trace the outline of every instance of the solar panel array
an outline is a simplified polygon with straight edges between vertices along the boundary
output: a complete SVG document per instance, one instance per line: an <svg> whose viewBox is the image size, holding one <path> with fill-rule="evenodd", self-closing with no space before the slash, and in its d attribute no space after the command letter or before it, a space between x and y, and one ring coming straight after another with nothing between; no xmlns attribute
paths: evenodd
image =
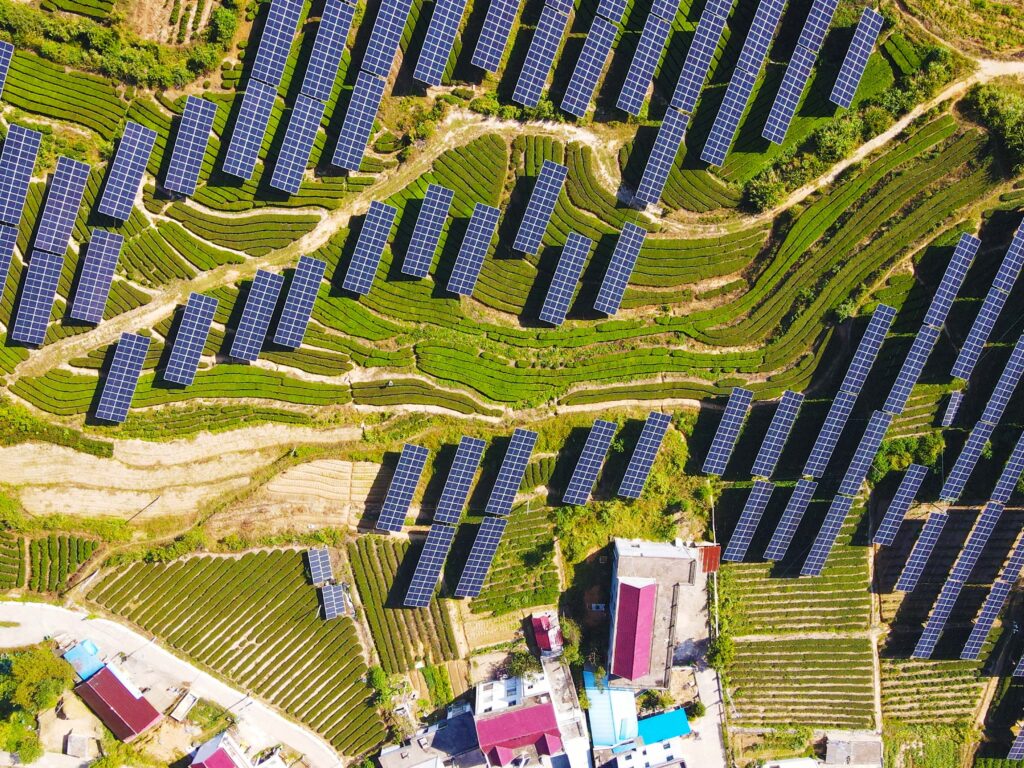
<svg viewBox="0 0 1024 768"><path fill-rule="evenodd" d="M892 415L881 411L874 411L870 419L867 428L861 440L839 488L839 493L852 496L856 496L865 480L892 420Z"/></svg>
<svg viewBox="0 0 1024 768"><path fill-rule="evenodd" d="M613 46L618 30L615 24L597 15L593 20L560 105L562 110L577 117L583 117L589 108L599 79Z"/></svg>
<svg viewBox="0 0 1024 768"><path fill-rule="evenodd" d="M14 52L14 47L10 42L4 41L0 41L0 94L2 94L5 84L10 65Z"/></svg>
<svg viewBox="0 0 1024 768"><path fill-rule="evenodd" d="M478 596L482 588L484 581L500 542L508 521L505 517L488 517L484 518L480 526L469 554L467 562L454 593L456 597L474 597Z"/></svg>
<svg viewBox="0 0 1024 768"><path fill-rule="evenodd" d="M332 93L340 64L356 10L356 6L342 0L326 0L317 29L315 40L304 75L301 87L301 95L327 103Z"/></svg>
<svg viewBox="0 0 1024 768"><path fill-rule="evenodd" d="M561 325L566 317L576 288L587 258L593 244L591 240L575 232L570 232L563 248L550 285L539 314L539 319L555 326Z"/></svg>
<svg viewBox="0 0 1024 768"><path fill-rule="evenodd" d="M822 570L854 501L853 497L838 494L833 500L821 528L816 537L809 554L802 567L800 573L804 576L817 576L821 574Z"/></svg>
<svg viewBox="0 0 1024 768"><path fill-rule="evenodd" d="M680 4L679 0L653 0L650 13L666 20L672 22L677 14Z"/></svg>
<svg viewBox="0 0 1024 768"><path fill-rule="evenodd" d="M639 115L648 90L652 81L671 29L671 23L651 12L648 16L616 104L618 108L632 115Z"/></svg>
<svg viewBox="0 0 1024 768"><path fill-rule="evenodd" d="M810 76L817 54L799 45L795 49L788 64L779 90L774 101L762 133L763 137L776 144L783 143Z"/></svg>
<svg viewBox="0 0 1024 768"><path fill-rule="evenodd" d="M373 200L366 215L349 265L343 281L343 289L365 296L369 293L398 210L390 205Z"/></svg>
<svg viewBox="0 0 1024 768"><path fill-rule="evenodd" d="M914 590L933 551L948 517L945 512L933 512L928 518L921 531L906 562L895 587L896 591L910 592Z"/></svg>
<svg viewBox="0 0 1024 768"><path fill-rule="evenodd" d="M413 232L401 268L402 273L420 278L426 277L433 260L454 195L454 191L436 184L430 184L421 205Z"/></svg>
<svg viewBox="0 0 1024 768"><path fill-rule="evenodd" d="M538 437L537 432L516 428L512 435L485 509L487 513L497 515L506 515L510 512L516 495L524 477L528 462Z"/></svg>
<svg viewBox="0 0 1024 768"><path fill-rule="evenodd" d="M664 116L635 195L634 199L645 204L657 204L660 198L669 174L684 138L688 124L689 116L669 107Z"/></svg>
<svg viewBox="0 0 1024 768"><path fill-rule="evenodd" d="M176 332L170 354L162 378L166 381L190 387L193 382L209 333L216 311L218 303L217 299L194 292L189 297Z"/></svg>
<svg viewBox="0 0 1024 768"><path fill-rule="evenodd" d="M326 103L299 94L290 113L283 141L277 156L270 182L270 187L292 194L298 194L313 149L317 133L326 108Z"/></svg>
<svg viewBox="0 0 1024 768"><path fill-rule="evenodd" d="M150 344L149 337L131 333L122 333L116 347L109 371L104 378L95 414L96 418L113 423L122 423L126 419Z"/></svg>
<svg viewBox="0 0 1024 768"><path fill-rule="evenodd" d="M286 294L281 314L275 331L274 342L278 345L294 349L302 344L326 267L325 261L308 256L302 256L298 261Z"/></svg>
<svg viewBox="0 0 1024 768"><path fill-rule="evenodd" d="M563 504L584 505L588 502L618 425L614 422L598 419L594 423L589 433L585 444L562 498Z"/></svg>
<svg viewBox="0 0 1024 768"><path fill-rule="evenodd" d="M840 0L814 0L798 40L798 44L814 52L818 52L823 44L827 31Z"/></svg>
<svg viewBox="0 0 1024 768"><path fill-rule="evenodd" d="M1007 760L1024 760L1024 730L1020 730L1017 734L1007 754Z"/></svg>
<svg viewBox="0 0 1024 768"><path fill-rule="evenodd" d="M364 71L386 78L389 76L412 6L412 0L383 0L379 8L360 68Z"/></svg>
<svg viewBox="0 0 1024 768"><path fill-rule="evenodd" d="M276 97L276 88L251 78L247 84L232 134L224 157L223 170L232 175L247 180L252 178L270 119Z"/></svg>
<svg viewBox="0 0 1024 768"><path fill-rule="evenodd" d="M230 351L231 358L254 362L258 357L266 336L284 281L283 276L258 269L250 287L238 326L235 332Z"/></svg>
<svg viewBox="0 0 1024 768"><path fill-rule="evenodd" d="M722 417L712 441L710 448L702 469L705 474L722 476L733 451L753 396L751 391L736 386L732 390Z"/></svg>
<svg viewBox="0 0 1024 768"><path fill-rule="evenodd" d="M467 228L447 286L448 292L468 296L472 295L491 241L496 231L500 214L499 209L477 202Z"/></svg>
<svg viewBox="0 0 1024 768"><path fill-rule="evenodd" d="M127 220L130 215L157 137L154 130L129 120L126 125L113 159L110 164L105 185L97 207L100 213L121 221Z"/></svg>
<svg viewBox="0 0 1024 768"><path fill-rule="evenodd" d="M739 519L722 557L724 561L737 562L742 561L748 549L754 534L769 500L775 487L773 483L761 481L756 481L753 486L742 511Z"/></svg>
<svg viewBox="0 0 1024 768"><path fill-rule="evenodd" d="M856 395L841 391L835 396L825 420L819 432L803 470L803 474L817 479L823 475L844 427L849 418L856 400Z"/></svg>
<svg viewBox="0 0 1024 768"><path fill-rule="evenodd" d="M693 112L708 74L712 60L721 40L728 14L718 13L714 3L709 2L705 7L700 18L669 105L685 112Z"/></svg>
<svg viewBox="0 0 1024 768"><path fill-rule="evenodd" d="M648 416L617 492L620 497L636 499L640 497L671 419L667 413L651 412Z"/></svg>
<svg viewBox="0 0 1024 768"><path fill-rule="evenodd" d="M981 243L977 238L964 232L960 238L924 319L925 324L940 328L944 323L976 253Z"/></svg>
<svg viewBox="0 0 1024 768"><path fill-rule="evenodd" d="M566 178L568 170L566 166L548 160L544 160L513 245L514 250L535 255L540 249L543 238Z"/></svg>
<svg viewBox="0 0 1024 768"><path fill-rule="evenodd" d="M954 423L955 418L963 399L963 392L960 390L950 393L941 421L941 427L949 427Z"/></svg>
<svg viewBox="0 0 1024 768"><path fill-rule="evenodd" d="M34 249L29 260L20 298L9 334L10 339L26 344L39 346L43 343L50 318L64 260L63 254L54 253Z"/></svg>
<svg viewBox="0 0 1024 768"><path fill-rule="evenodd" d="M482 459L486 443L480 439L463 436L457 450L434 514L434 521L453 525L458 523L465 505L473 479Z"/></svg>
<svg viewBox="0 0 1024 768"><path fill-rule="evenodd" d="M437 86L441 85L444 72L451 54L461 21L467 4L467 0L436 0L414 73L415 79L428 85Z"/></svg>
<svg viewBox="0 0 1024 768"><path fill-rule="evenodd" d="M913 342L887 398L882 410L895 415L901 414L904 409L914 387L919 379L927 360L939 338L941 331L937 328L925 324L919 331Z"/></svg>
<svg viewBox="0 0 1024 768"><path fill-rule="evenodd" d="M1024 561L1024 541L1018 538L1007 561L993 585L976 619L969 637L959 657L964 660L975 660L979 658L981 651L995 621L1002 609L1012 589L1019 579Z"/></svg>
<svg viewBox="0 0 1024 768"><path fill-rule="evenodd" d="M318 585L325 584L334 580L334 578L329 551L326 547L308 549L306 553L310 570L311 580L314 585Z"/></svg>
<svg viewBox="0 0 1024 768"><path fill-rule="evenodd" d="M896 310L889 306L880 304L875 310L861 339L854 356L840 386L840 391L855 395L859 394L875 361L886 336L896 316Z"/></svg>
<svg viewBox="0 0 1024 768"><path fill-rule="evenodd" d="M68 314L73 319L91 323L99 323L102 319L113 277L123 244L124 238L119 234L94 228L89 242L85 250L75 295Z"/></svg>
<svg viewBox="0 0 1024 768"><path fill-rule="evenodd" d="M1019 438L1007 462L1002 471L991 496L991 500L1004 504L1008 503L1016 486L1024 472L1024 433Z"/></svg>
<svg viewBox="0 0 1024 768"><path fill-rule="evenodd" d="M292 43L302 10L302 0L271 0L270 9L256 53L256 59L252 66L252 78L268 85L279 86L292 49Z"/></svg>
<svg viewBox="0 0 1024 768"><path fill-rule="evenodd" d="M18 235L18 228L0 223L0 294L2 294L13 258L13 254Z"/></svg>
<svg viewBox="0 0 1024 768"><path fill-rule="evenodd" d="M920 488L928 472L928 467L912 463L907 469L873 539L873 544L887 546L892 544L904 519Z"/></svg>
<svg viewBox="0 0 1024 768"><path fill-rule="evenodd" d="M597 14L615 23L619 23L622 19L628 4L628 0L598 0Z"/></svg>
<svg viewBox="0 0 1024 768"><path fill-rule="evenodd" d="M616 315L648 232L633 223L625 223L616 243L593 308L608 315Z"/></svg>
<svg viewBox="0 0 1024 768"><path fill-rule="evenodd" d="M429 529L423 548L418 557L417 564L403 602L405 607L418 608L427 607L430 603L437 585L444 563L452 544L456 529L447 525L436 523Z"/></svg>
<svg viewBox="0 0 1024 768"><path fill-rule="evenodd" d="M423 472L429 452L426 448L408 443L404 445L376 524L377 530L396 532L401 531L418 484Z"/></svg>
<svg viewBox="0 0 1024 768"><path fill-rule="evenodd" d="M81 204L90 169L87 164L62 156L58 159L39 221L33 245L35 249L62 254L66 252L68 245Z"/></svg>
<svg viewBox="0 0 1024 768"><path fill-rule="evenodd" d="M817 483L811 480L799 479L796 484L781 518L764 553L764 559L776 561L781 560L785 555L796 532L817 487Z"/></svg>
<svg viewBox="0 0 1024 768"><path fill-rule="evenodd" d="M483 24L482 30L471 60L473 65L491 72L496 72L501 62L516 15L519 9L520 0L491 0Z"/></svg>
<svg viewBox="0 0 1024 768"><path fill-rule="evenodd" d="M358 171L360 167L386 84L384 79L364 72L360 72L354 85L346 114L340 131L337 145L332 158L332 165L352 171Z"/></svg>
<svg viewBox="0 0 1024 768"><path fill-rule="evenodd" d="M568 22L568 15L558 10L549 2L543 7L511 100L528 107L534 107L538 104L548 76L550 73Z"/></svg>
<svg viewBox="0 0 1024 768"><path fill-rule="evenodd" d="M857 88L866 68L867 63L884 21L882 16L871 8L866 6L861 16L829 100L843 108L849 108L853 101Z"/></svg>
<svg viewBox="0 0 1024 768"><path fill-rule="evenodd" d="M332 620L340 617L345 614L345 603L344 586L335 584L329 584L320 588L320 595L323 606L325 620Z"/></svg>
<svg viewBox="0 0 1024 768"><path fill-rule="evenodd" d="M217 105L213 102L189 95L186 100L185 108L179 123L167 171L163 183L165 189L185 195L193 195L195 192L217 113Z"/></svg>
<svg viewBox="0 0 1024 768"><path fill-rule="evenodd" d="M792 429L799 411L804 399L804 395L791 391L786 391L780 400L751 470L752 476L770 477L774 472L786 441Z"/></svg>
<svg viewBox="0 0 1024 768"><path fill-rule="evenodd" d="M21 220L29 185L42 138L41 132L10 123L0 156L0 223L17 226Z"/></svg>

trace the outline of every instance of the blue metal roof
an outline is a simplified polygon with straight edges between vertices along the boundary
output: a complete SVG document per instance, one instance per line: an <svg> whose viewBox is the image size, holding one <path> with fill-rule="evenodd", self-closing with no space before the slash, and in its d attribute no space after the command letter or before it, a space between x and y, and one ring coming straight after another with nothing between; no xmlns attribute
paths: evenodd
<svg viewBox="0 0 1024 768"><path fill-rule="evenodd" d="M645 744L650 744L668 740L674 737L688 735L691 731L685 710L681 709L671 711L652 716L639 721L638 726L639 734Z"/></svg>
<svg viewBox="0 0 1024 768"><path fill-rule="evenodd" d="M599 688L592 672L584 670L583 675L586 694L589 704L588 712L593 743L595 747L612 747L634 739L638 735L636 706L634 693L630 690L612 689L605 685Z"/></svg>
<svg viewBox="0 0 1024 768"><path fill-rule="evenodd" d="M64 659L71 664L82 681L87 680L105 666L99 658L99 649L90 639L84 639L69 650L64 655Z"/></svg>

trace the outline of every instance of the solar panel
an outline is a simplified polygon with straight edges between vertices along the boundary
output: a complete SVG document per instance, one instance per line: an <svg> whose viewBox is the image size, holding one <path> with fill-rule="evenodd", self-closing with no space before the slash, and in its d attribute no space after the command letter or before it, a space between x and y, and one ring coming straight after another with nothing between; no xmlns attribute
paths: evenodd
<svg viewBox="0 0 1024 768"><path fill-rule="evenodd" d="M502 536L508 522L507 518L501 517L485 517L481 524L469 554L467 562L454 593L456 597L475 597L479 595L488 571L492 563Z"/></svg>
<svg viewBox="0 0 1024 768"><path fill-rule="evenodd" d="M187 386L192 384L205 346L218 304L215 298L192 292L184 309L162 377L166 381Z"/></svg>
<svg viewBox="0 0 1024 768"><path fill-rule="evenodd" d="M1012 588L1013 583L1000 579L994 582L973 625L972 630L960 656L961 660L976 660L980 657L981 651L995 621L1001 611Z"/></svg>
<svg viewBox="0 0 1024 768"><path fill-rule="evenodd" d="M433 524L429 530L403 603L405 607L423 608L428 606L434 594L444 563L452 544L456 528L447 525Z"/></svg>
<svg viewBox="0 0 1024 768"><path fill-rule="evenodd" d="M326 108L326 104L299 94L290 113L283 141L277 156L270 182L270 187L292 194L298 193L312 152L318 130Z"/></svg>
<svg viewBox="0 0 1024 768"><path fill-rule="evenodd" d="M520 0L491 0L483 24L482 30L471 60L474 65L490 72L496 72L501 62L515 18L519 10Z"/></svg>
<svg viewBox="0 0 1024 768"><path fill-rule="evenodd" d="M963 399L963 392L958 390L950 393L941 421L941 427L949 427L954 423L955 418Z"/></svg>
<svg viewBox="0 0 1024 768"><path fill-rule="evenodd" d="M18 231L17 227L0 224L0 296L2 296L13 257L13 253L16 245L18 235Z"/></svg>
<svg viewBox="0 0 1024 768"><path fill-rule="evenodd" d="M365 295L369 293L398 210L390 205L376 201L372 201L362 226L354 252L343 282L343 288L354 293Z"/></svg>
<svg viewBox="0 0 1024 768"><path fill-rule="evenodd" d="M324 261L308 256L302 256L299 260L290 282L274 337L274 342L279 345L293 349L301 346L326 268Z"/></svg>
<svg viewBox="0 0 1024 768"><path fill-rule="evenodd" d="M323 607L325 620L332 620L341 617L346 613L344 587L336 584L334 585L329 584L319 588L320 596Z"/></svg>
<svg viewBox="0 0 1024 768"><path fill-rule="evenodd" d="M802 29L798 40L798 44L816 53L820 50L835 11L838 6L839 0L814 0L808 16Z"/></svg>
<svg viewBox="0 0 1024 768"><path fill-rule="evenodd" d="M414 79L432 86L442 85L443 75L448 63L468 0L436 0L414 73Z"/></svg>
<svg viewBox="0 0 1024 768"><path fill-rule="evenodd" d="M539 173L514 242L514 250L535 255L540 249L542 240L567 176L567 167L545 159Z"/></svg>
<svg viewBox="0 0 1024 768"><path fill-rule="evenodd" d="M252 362L257 359L264 342L284 281L283 276L258 269L251 284L240 321L234 335L230 351L231 357Z"/></svg>
<svg viewBox="0 0 1024 768"><path fill-rule="evenodd" d="M620 497L635 499L640 497L671 419L670 415L652 411L648 416L617 492Z"/></svg>
<svg viewBox="0 0 1024 768"><path fill-rule="evenodd" d="M386 84L385 80L371 74L359 71L332 159L332 165L352 171L359 170L380 104Z"/></svg>
<svg viewBox="0 0 1024 768"><path fill-rule="evenodd" d="M121 221L127 220L130 215L157 137L156 131L129 120L126 125L113 159L109 167L106 181L97 208L100 213Z"/></svg>
<svg viewBox="0 0 1024 768"><path fill-rule="evenodd" d="M726 22L727 16L716 12L716 8L710 2L705 6L695 31L693 40L689 48L670 103L672 107L687 112L694 111L715 53L720 43Z"/></svg>
<svg viewBox="0 0 1024 768"><path fill-rule="evenodd" d="M473 479L482 459L486 444L484 440L463 436L460 441L452 466L448 474L433 517L435 522L446 523L454 525L458 523L465 505Z"/></svg>
<svg viewBox="0 0 1024 768"><path fill-rule="evenodd" d="M589 108L593 95L619 30L614 24L599 16L594 18L560 105L562 110L577 117L583 117Z"/></svg>
<svg viewBox="0 0 1024 768"><path fill-rule="evenodd" d="M996 321L1004 306L1008 295L992 287L989 291L962 347L951 371L951 375L965 380L969 379L985 345Z"/></svg>
<svg viewBox="0 0 1024 768"><path fill-rule="evenodd" d="M17 308L13 323L8 336L15 341L37 346L43 343L50 318L64 260L63 254L52 253L47 251L33 250L28 263L21 296Z"/></svg>
<svg viewBox="0 0 1024 768"><path fill-rule="evenodd" d="M1024 372L1024 335L1022 335L1016 344L985 407L980 420L995 425L1001 420L1006 407Z"/></svg>
<svg viewBox="0 0 1024 768"><path fill-rule="evenodd" d="M728 461L733 451L748 409L752 400L753 392L735 386L732 390L722 417L712 441L710 448L702 469L705 474L716 475L720 476L724 474Z"/></svg>
<svg viewBox="0 0 1024 768"><path fill-rule="evenodd" d="M224 158L223 170L227 173L246 180L251 179L254 171L271 116L276 96L276 88L250 78L247 84L240 108Z"/></svg>
<svg viewBox="0 0 1024 768"><path fill-rule="evenodd" d="M624 223L594 304L593 308L610 316L617 313L647 234L647 231L632 223Z"/></svg>
<svg viewBox="0 0 1024 768"><path fill-rule="evenodd" d="M1015 234L993 281L994 288L1007 294L1011 292L1024 264L1024 223Z"/></svg>
<svg viewBox="0 0 1024 768"><path fill-rule="evenodd" d="M412 0L384 0L379 7L378 13L361 65L362 70L387 78L392 66L411 10Z"/></svg>
<svg viewBox="0 0 1024 768"><path fill-rule="evenodd" d="M854 499L849 496L839 495L834 497L822 526L815 539L809 554L802 567L800 572L802 576L818 576L822 573L826 561L834 545L843 524L852 506Z"/></svg>
<svg viewBox="0 0 1024 768"><path fill-rule="evenodd" d="M973 259L980 245L980 240L964 232L956 246L951 260L944 273L941 281L924 320L925 324L941 328L946 318L954 300L964 280Z"/></svg>
<svg viewBox="0 0 1024 768"><path fill-rule="evenodd" d="M785 0L761 0L758 5L750 28L737 61L737 68L755 75L759 72L768 53L768 49L778 26L785 4Z"/></svg>
<svg viewBox="0 0 1024 768"><path fill-rule="evenodd" d="M6 41L0 41L0 94L2 94L9 68L14 52L14 46L10 43Z"/></svg>
<svg viewBox="0 0 1024 768"><path fill-rule="evenodd" d="M954 502L959 498L989 439L994 429L993 425L979 421L971 432L940 492L940 498L949 502Z"/></svg>
<svg viewBox="0 0 1024 768"><path fill-rule="evenodd" d="M1020 730L1017 734L1007 754L1007 760L1024 760L1024 730Z"/></svg>
<svg viewBox="0 0 1024 768"><path fill-rule="evenodd" d="M724 163L757 78L757 74L736 68L733 74L702 153L701 159L713 166L720 166Z"/></svg>
<svg viewBox="0 0 1024 768"><path fill-rule="evenodd" d="M855 395L840 391L835 396L825 420L819 432L803 470L803 474L816 478L821 477L824 473L836 445L850 415L856 400Z"/></svg>
<svg viewBox="0 0 1024 768"><path fill-rule="evenodd" d="M615 23L619 23L622 19L628 4L628 0L599 0L597 8L597 13L601 16Z"/></svg>
<svg viewBox="0 0 1024 768"><path fill-rule="evenodd" d="M0 157L0 223L17 226L21 218L30 181L41 142L41 133L15 124L10 124Z"/></svg>
<svg viewBox="0 0 1024 768"><path fill-rule="evenodd" d="M674 21L679 9L680 4L679 0L653 0L650 13L653 14L670 22Z"/></svg>
<svg viewBox="0 0 1024 768"><path fill-rule="evenodd" d="M420 278L427 276L454 197L454 191L436 184L430 184L421 205L413 232L401 268L402 273Z"/></svg>
<svg viewBox="0 0 1024 768"><path fill-rule="evenodd" d="M762 515L775 487L773 483L756 481L747 499L736 526L722 557L723 561L736 562L742 561L745 556Z"/></svg>
<svg viewBox="0 0 1024 768"><path fill-rule="evenodd" d="M62 254L66 252L81 203L90 170L87 164L62 156L58 158L55 171L51 180L44 207L39 217L39 223L33 245L34 249Z"/></svg>
<svg viewBox="0 0 1024 768"><path fill-rule="evenodd" d="M781 518L764 553L764 559L775 561L780 560L784 557L817 487L817 483L810 480L800 479L796 484Z"/></svg>
<svg viewBox="0 0 1024 768"><path fill-rule="evenodd" d="M549 2L542 10L512 97L513 101L528 107L534 107L538 104L568 22L568 16L558 11Z"/></svg>
<svg viewBox="0 0 1024 768"><path fill-rule="evenodd" d="M114 423L122 423L126 419L150 344L149 337L131 333L122 333L116 346L110 368L102 382L102 386L95 414L95 418Z"/></svg>
<svg viewBox="0 0 1024 768"><path fill-rule="evenodd" d="M912 592L915 588L931 555L948 518L945 512L933 512L928 518L919 535L897 582L895 589L902 592Z"/></svg>
<svg viewBox="0 0 1024 768"><path fill-rule="evenodd" d="M334 577L329 552L326 547L320 547L307 550L306 553L310 571L312 584L319 585L333 581Z"/></svg>
<svg viewBox="0 0 1024 768"><path fill-rule="evenodd" d="M780 88L777 93L762 133L763 137L778 145L783 143L809 78L817 54L799 45L795 49L787 66Z"/></svg>
<svg viewBox="0 0 1024 768"><path fill-rule="evenodd" d="M925 325L919 331L913 342L885 403L882 410L895 415L901 414L923 370L924 366L940 335L940 330L934 327Z"/></svg>
<svg viewBox="0 0 1024 768"><path fill-rule="evenodd" d="M185 195L191 195L195 193L217 112L217 104L191 95L187 97L184 111L180 120L163 185L165 189Z"/></svg>
<svg viewBox="0 0 1024 768"><path fill-rule="evenodd" d="M989 501L983 509L971 531L964 547L961 551L950 573L950 579L964 585L970 576L984 548L987 544L1004 510L1004 505L996 502Z"/></svg>
<svg viewBox="0 0 1024 768"><path fill-rule="evenodd" d="M614 436L617 426L615 422L598 419L594 423L589 433L585 444L562 498L563 504L585 505L589 500L593 488Z"/></svg>
<svg viewBox="0 0 1024 768"><path fill-rule="evenodd" d="M912 463L907 469L874 537L873 543L877 545L888 546L892 544L904 519L906 514L914 500L928 472L928 467Z"/></svg>
<svg viewBox="0 0 1024 768"><path fill-rule="evenodd" d="M670 108L666 112L661 124L634 198L643 204L657 204L659 200L680 147L683 141L688 124L689 116Z"/></svg>
<svg viewBox="0 0 1024 768"><path fill-rule="evenodd" d="M68 314L71 318L91 323L99 323L102 319L112 280L124 240L121 235L103 230L93 229L89 243L85 249L76 292Z"/></svg>
<svg viewBox="0 0 1024 768"><path fill-rule="evenodd" d="M991 500L1004 504L1008 503L1024 471L1024 433L1018 440L1008 460L1001 473L994 490L991 495Z"/></svg>
<svg viewBox="0 0 1024 768"><path fill-rule="evenodd" d="M874 312L845 375L839 390L854 395L859 394L875 361L886 336L896 316L896 309L880 303Z"/></svg>
<svg viewBox="0 0 1024 768"><path fill-rule="evenodd" d="M539 319L558 327L564 322L588 255L593 244L591 240L575 232L570 232L563 248L550 285L539 314Z"/></svg>
<svg viewBox="0 0 1024 768"><path fill-rule="evenodd" d="M783 395L775 412L751 470L752 476L770 477L774 471L786 441L791 431L804 398L802 394L790 391L786 391Z"/></svg>
<svg viewBox="0 0 1024 768"><path fill-rule="evenodd" d="M404 445L376 524L377 530L396 532L401 531L417 486L422 475L429 452L426 448L408 443Z"/></svg>
<svg viewBox="0 0 1024 768"><path fill-rule="evenodd" d="M632 115L639 115L648 90L652 81L671 29L671 23L651 13L647 19L616 104L618 108Z"/></svg>
<svg viewBox="0 0 1024 768"><path fill-rule="evenodd" d="M448 292L468 296L472 295L491 241L496 231L500 214L498 209L481 203L477 203L467 228L447 286Z"/></svg>
<svg viewBox="0 0 1024 768"><path fill-rule="evenodd" d="M303 4L301 0L272 0L269 12L263 30L251 73L251 78L275 87L280 86L300 18Z"/></svg>
<svg viewBox="0 0 1024 768"><path fill-rule="evenodd" d="M721 16L727 17L729 14L732 6L733 0L708 0L707 7L713 9L713 12Z"/></svg>
<svg viewBox="0 0 1024 768"><path fill-rule="evenodd" d="M1023 655L1015 667L1013 672L1012 677L1016 678L1024 676L1024 657Z"/></svg>
<svg viewBox="0 0 1024 768"><path fill-rule="evenodd" d="M315 40L303 79L301 93L310 98L329 103L357 6L341 0L326 0L317 29Z"/></svg>
<svg viewBox="0 0 1024 768"><path fill-rule="evenodd" d="M536 432L518 428L513 433L488 500L485 510L488 514L506 515L510 512L516 495L524 477L528 462L538 436Z"/></svg>
<svg viewBox="0 0 1024 768"><path fill-rule="evenodd" d="M830 96L830 101L844 108L849 108L853 101L857 88L866 68L873 47L883 24L883 17L870 7L865 7L840 70L836 83Z"/></svg>
<svg viewBox="0 0 1024 768"><path fill-rule="evenodd" d="M842 482L839 489L839 493L853 496L857 495L871 467L892 420L892 415L881 411L875 411L872 415Z"/></svg>

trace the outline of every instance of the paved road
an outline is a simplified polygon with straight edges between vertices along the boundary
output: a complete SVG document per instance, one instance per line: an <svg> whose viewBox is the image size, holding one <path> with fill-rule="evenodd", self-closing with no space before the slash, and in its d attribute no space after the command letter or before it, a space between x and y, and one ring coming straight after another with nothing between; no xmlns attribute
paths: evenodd
<svg viewBox="0 0 1024 768"><path fill-rule="evenodd" d="M123 653L127 658L120 664L140 688L146 689L155 703L164 704L170 700L169 689L187 687L196 695L230 709L236 719L240 735L250 747L257 750L283 743L304 754L311 768L340 768L344 763L327 743L310 731L182 660L150 639L114 622L103 619L90 619L86 613L44 604L0 601L0 621L17 623L17 627L0 627L0 648L17 647L36 643L51 637L74 639L89 638L98 646L104 659Z"/></svg>

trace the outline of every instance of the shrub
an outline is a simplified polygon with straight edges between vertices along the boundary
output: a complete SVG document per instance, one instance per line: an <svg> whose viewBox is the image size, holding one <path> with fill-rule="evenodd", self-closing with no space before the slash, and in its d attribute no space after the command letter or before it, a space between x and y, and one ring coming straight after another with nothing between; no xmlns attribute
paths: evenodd
<svg viewBox="0 0 1024 768"><path fill-rule="evenodd" d="M1024 88L1006 81L973 86L964 102L982 124L986 126L1005 152L1014 172L1019 173L1024 171Z"/></svg>

